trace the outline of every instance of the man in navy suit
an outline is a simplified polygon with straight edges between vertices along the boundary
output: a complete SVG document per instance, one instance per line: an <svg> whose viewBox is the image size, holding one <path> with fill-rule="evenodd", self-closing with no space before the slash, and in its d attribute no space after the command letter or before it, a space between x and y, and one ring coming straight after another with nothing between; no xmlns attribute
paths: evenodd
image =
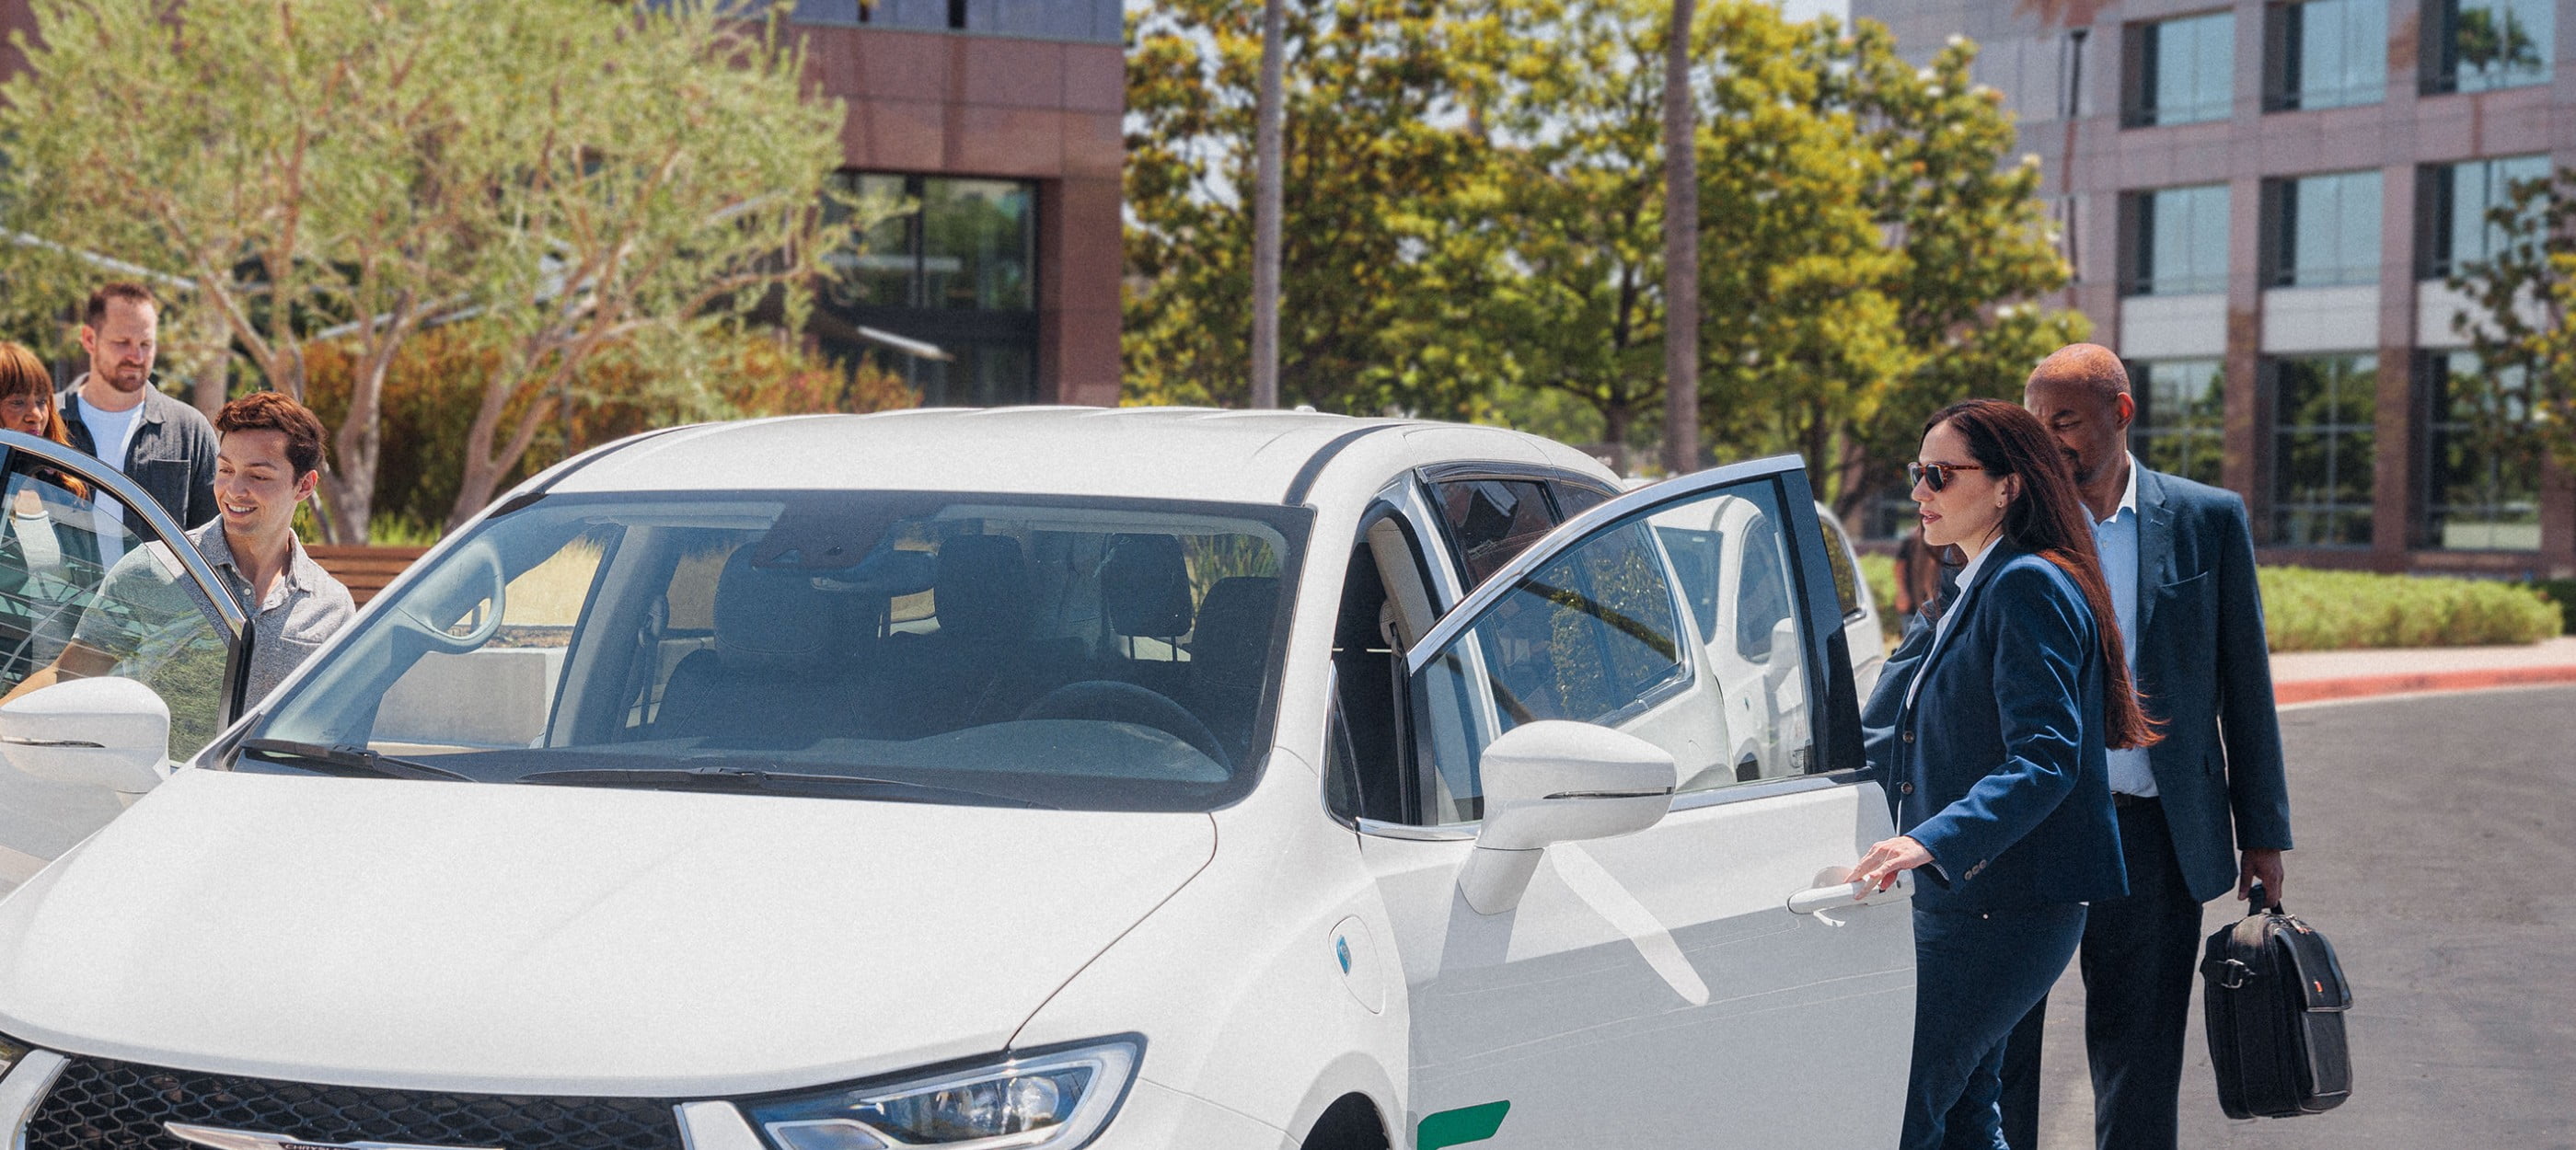
<svg viewBox="0 0 2576 1150"><path fill-rule="evenodd" d="M2130 886L2127 896L2092 903L2078 954L2086 995L2086 1030L2099 1150L2174 1150L2187 1016L2199 946L2202 905L2234 886L2240 900L2255 879L2276 899L2282 889L2282 853L2291 847L2287 795L2250 531L2243 501L2232 493L2140 467L2125 448L2135 406L2123 364L2108 348L2078 343L2050 355L2028 378L2024 403L2065 447L2089 510L2134 675L2148 714L2162 723L2163 741L2149 749L2110 752L2108 767ZM2014 1150L2034 1150L2044 999L2013 1032L2003 1073L2004 1132Z"/></svg>

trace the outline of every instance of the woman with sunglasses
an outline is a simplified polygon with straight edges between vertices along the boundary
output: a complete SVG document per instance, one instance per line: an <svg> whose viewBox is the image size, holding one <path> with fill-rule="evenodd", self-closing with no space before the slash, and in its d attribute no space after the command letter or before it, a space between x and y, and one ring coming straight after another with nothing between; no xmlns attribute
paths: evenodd
<svg viewBox="0 0 2576 1150"><path fill-rule="evenodd" d="M1927 423L1918 462L1909 466L1926 544L1958 546L1969 560L1911 673L1883 676L1870 710L1894 715L1893 726L1873 736L1871 761L1886 786L1900 836L1874 844L1849 879L1883 891L1907 870L1916 873L1917 1017L1902 1147L1999 1146L1998 1075L2007 1034L2065 968L2081 936L2087 900L2124 894L2127 886L2106 772L2106 748L2145 746L2157 739L2134 694L2088 519L2062 450L2033 415L2011 403L1975 399L1943 410Z"/></svg>

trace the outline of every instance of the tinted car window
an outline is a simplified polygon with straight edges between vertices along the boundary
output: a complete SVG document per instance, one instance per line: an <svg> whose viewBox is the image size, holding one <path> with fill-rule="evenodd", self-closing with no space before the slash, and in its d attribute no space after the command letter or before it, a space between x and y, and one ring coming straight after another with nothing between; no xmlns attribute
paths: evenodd
<svg viewBox="0 0 2576 1150"><path fill-rule="evenodd" d="M1474 480L1437 483L1431 487L1468 585L1477 585L1548 532L1558 519L1541 483L1518 480Z"/></svg>
<svg viewBox="0 0 2576 1150"><path fill-rule="evenodd" d="M1486 700L1476 685L1490 689L1496 735L1527 722L1555 719L1618 724L1690 678L1691 664L1681 643L1687 641L1654 540L1642 524L1629 524L1594 538L1534 572L1415 676L1416 710L1424 729L1420 749L1437 767L1425 813L1434 822L1470 821L1481 817L1481 789L1474 764L1485 742L1478 719Z"/></svg>
<svg viewBox="0 0 2576 1150"><path fill-rule="evenodd" d="M1609 500L1614 493L1583 484L1559 481L1552 482L1549 486L1556 499L1558 508L1563 517L1570 519L1591 508Z"/></svg>

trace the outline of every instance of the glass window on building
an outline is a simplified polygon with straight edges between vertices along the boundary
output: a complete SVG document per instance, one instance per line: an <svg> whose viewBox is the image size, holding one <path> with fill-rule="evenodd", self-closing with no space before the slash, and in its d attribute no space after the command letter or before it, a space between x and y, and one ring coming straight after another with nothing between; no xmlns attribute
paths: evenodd
<svg viewBox="0 0 2576 1150"><path fill-rule="evenodd" d="M2365 546L2370 544L2375 471L2376 356L2368 354L2277 359L2269 363L2274 401L2272 512L2272 543L2290 546Z"/></svg>
<svg viewBox="0 0 2576 1150"><path fill-rule="evenodd" d="M2222 360L2193 359L2130 363L2128 367L2138 409L2131 425L2131 450L2144 467L2215 486L2221 484L2224 454L2224 373Z"/></svg>
<svg viewBox="0 0 2576 1150"><path fill-rule="evenodd" d="M2518 182L2548 178L2551 172L2549 156L2528 154L2428 168L2420 203L2424 203L2425 225L2421 230L2426 248L2419 263L2422 278L2445 278L2464 264L2483 260L2495 253L2504 232L2491 221L2490 210L2511 204L2511 187Z"/></svg>
<svg viewBox="0 0 2576 1150"><path fill-rule="evenodd" d="M2273 242L2270 282L2278 286L2327 286L2377 282L2381 235L2381 174L2375 170L2278 181L2271 186L2272 216L2267 225Z"/></svg>
<svg viewBox="0 0 2576 1150"><path fill-rule="evenodd" d="M2527 380L2518 368L2490 375L2472 352L2432 353L2424 391L2431 406L2428 421L2424 538L2433 546L2448 549L2537 551L2541 543L2538 500L2540 459L2528 436L2531 413Z"/></svg>
<svg viewBox="0 0 2576 1150"><path fill-rule="evenodd" d="M2124 123L2131 127L2181 124L2225 119L2232 113L2234 19L2231 12L2216 13L2131 26L2131 78L2128 87Z"/></svg>
<svg viewBox="0 0 2576 1150"><path fill-rule="evenodd" d="M2383 99L2387 69L2387 0L2305 0L2268 9L2267 106L2274 110L2317 109L2376 103Z"/></svg>
<svg viewBox="0 0 2576 1150"><path fill-rule="evenodd" d="M2427 93L2470 92L2549 83L2552 77L2552 62L2555 51L2555 0L2430 0L2425 10L2423 57L2427 65L2424 88Z"/></svg>
<svg viewBox="0 0 2576 1150"><path fill-rule="evenodd" d="M796 22L979 32L1030 38L1108 43L1120 43L1123 28L1121 0L793 0L790 18Z"/></svg>
<svg viewBox="0 0 2576 1150"><path fill-rule="evenodd" d="M2129 293L2162 295L2224 292L2228 266L2229 188L2223 184L2154 190L2130 195L2126 202L2130 215L2130 274L2127 285Z"/></svg>
<svg viewBox="0 0 2576 1150"><path fill-rule="evenodd" d="M857 250L830 257L842 273L820 300L813 326L827 353L875 366L902 379L929 405L992 406L1038 402L1036 297L1037 185L1032 182L844 172L843 187L867 201L899 208L863 233Z"/></svg>
<svg viewBox="0 0 2576 1150"><path fill-rule="evenodd" d="M920 214L923 230L923 305L933 308L978 311L1022 311L1034 309L1035 185L1018 181L925 179Z"/></svg>

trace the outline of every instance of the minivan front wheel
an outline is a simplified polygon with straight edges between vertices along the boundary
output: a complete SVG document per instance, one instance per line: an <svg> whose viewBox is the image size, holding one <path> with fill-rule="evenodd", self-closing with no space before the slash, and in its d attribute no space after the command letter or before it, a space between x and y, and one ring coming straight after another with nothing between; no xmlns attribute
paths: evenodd
<svg viewBox="0 0 2576 1150"><path fill-rule="evenodd" d="M1381 1117L1373 1103L1364 1095L1354 1093L1342 1097L1326 1110L1301 1144L1301 1150L1390 1150L1390 1141Z"/></svg>

